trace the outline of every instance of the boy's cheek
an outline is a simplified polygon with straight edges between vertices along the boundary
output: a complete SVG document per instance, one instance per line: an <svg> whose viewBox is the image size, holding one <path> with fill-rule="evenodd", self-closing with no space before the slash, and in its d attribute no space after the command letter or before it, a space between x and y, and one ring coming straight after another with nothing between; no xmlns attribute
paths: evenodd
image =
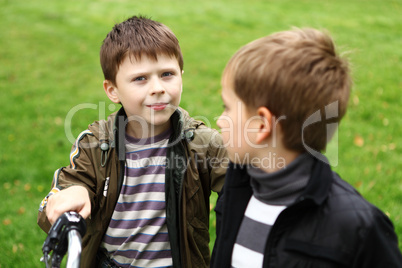
<svg viewBox="0 0 402 268"><path fill-rule="evenodd" d="M229 141L230 133L226 132L227 131L222 131L222 130L221 128L221 133L220 133L222 138L223 144L224 147L228 147L229 145Z"/></svg>

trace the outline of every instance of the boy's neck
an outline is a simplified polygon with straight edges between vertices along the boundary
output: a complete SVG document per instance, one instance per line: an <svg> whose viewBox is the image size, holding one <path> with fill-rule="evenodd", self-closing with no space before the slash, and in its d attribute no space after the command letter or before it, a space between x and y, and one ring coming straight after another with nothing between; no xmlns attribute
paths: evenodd
<svg viewBox="0 0 402 268"><path fill-rule="evenodd" d="M263 171L267 173L272 173L280 170L285 168L301 154L298 152L292 151L279 147L274 148L270 148L267 150L262 150L258 152L256 157L262 161L257 161L258 165L254 165Z"/></svg>
<svg viewBox="0 0 402 268"><path fill-rule="evenodd" d="M293 150L289 150L283 143L284 135L281 127L279 125L275 127L275 132L264 140L259 143L259 145L266 145L259 148L255 148L253 153L260 161L256 162L261 164L255 167L260 168L263 172L272 173L278 171L285 168L298 157L301 153Z"/></svg>
<svg viewBox="0 0 402 268"><path fill-rule="evenodd" d="M158 135L161 134L166 131L171 127L170 123L170 119L169 121L162 125L158 125L158 126L147 124L147 127L144 129L143 125L142 125L137 122L129 122L126 127L126 134L137 139L141 139L153 137Z"/></svg>

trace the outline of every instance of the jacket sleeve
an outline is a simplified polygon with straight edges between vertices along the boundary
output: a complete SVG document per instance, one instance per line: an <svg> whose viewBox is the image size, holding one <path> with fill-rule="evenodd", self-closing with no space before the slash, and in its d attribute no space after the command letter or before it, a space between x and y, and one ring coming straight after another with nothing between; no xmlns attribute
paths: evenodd
<svg viewBox="0 0 402 268"><path fill-rule="evenodd" d="M79 185L85 187L88 191L91 202L91 206L94 207L94 203L96 180L95 162L93 162L94 148L98 146L98 142L94 142L93 134L88 130L81 133L72 147L70 155L70 166L58 169L54 174L50 192L40 203L37 221L38 225L46 232L50 230L51 225L46 216L46 206L48 197L55 193L74 185Z"/></svg>
<svg viewBox="0 0 402 268"><path fill-rule="evenodd" d="M216 236L211 256L211 261L210 268L217 267L219 259L217 262L217 256L220 252L217 253L219 247L220 249L221 245L221 241L222 237L221 232L222 232L221 228L222 224L223 209L223 205L225 197L224 191L226 187L222 187L221 191L219 194L214 211L215 211L216 217L216 229L215 227L216 232Z"/></svg>
<svg viewBox="0 0 402 268"><path fill-rule="evenodd" d="M209 144L208 156L209 162L209 169L211 181L211 190L218 193L220 192L223 186L227 169L228 168L229 160L226 149L224 148L222 139L219 133L215 129L212 133L211 138Z"/></svg>
<svg viewBox="0 0 402 268"><path fill-rule="evenodd" d="M370 228L366 232L365 237L365 241L361 244L356 256L354 266L352 267L386 267L393 268L402 267L402 254L398 247L398 239L395 233L393 225L389 218L376 208L374 213L375 214L373 223Z"/></svg>

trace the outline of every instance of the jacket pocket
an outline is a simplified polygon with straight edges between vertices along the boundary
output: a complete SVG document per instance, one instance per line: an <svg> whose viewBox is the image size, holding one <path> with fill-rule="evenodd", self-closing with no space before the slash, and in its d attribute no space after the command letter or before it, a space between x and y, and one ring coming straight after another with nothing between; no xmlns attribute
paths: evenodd
<svg viewBox="0 0 402 268"><path fill-rule="evenodd" d="M208 190L203 183L203 179L202 175L199 170L191 166L187 169L187 173L184 182L183 191L185 199L182 201L187 202L183 205L186 209L186 218L190 221L195 217L202 221L208 222L209 216L209 198L207 200L205 195ZM207 196L209 197L209 192Z"/></svg>
<svg viewBox="0 0 402 268"><path fill-rule="evenodd" d="M192 262L194 265L194 267L208 267L210 261L209 238L209 233L208 226L198 219L194 218L187 224L189 225L187 229L188 233L189 240L189 244L191 255Z"/></svg>
<svg viewBox="0 0 402 268"><path fill-rule="evenodd" d="M315 262L321 262L322 264L320 267L350 267L351 254L338 250L330 248L320 245L316 245L308 242L292 239L288 239L285 244L284 250L292 253L296 254L302 258L315 260ZM324 263L328 264L325 266L323 265Z"/></svg>

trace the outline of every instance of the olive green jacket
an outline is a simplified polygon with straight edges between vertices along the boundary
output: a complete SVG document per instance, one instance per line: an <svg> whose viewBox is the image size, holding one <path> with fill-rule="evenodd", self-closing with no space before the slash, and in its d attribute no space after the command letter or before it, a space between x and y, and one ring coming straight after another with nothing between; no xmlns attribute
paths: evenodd
<svg viewBox="0 0 402 268"><path fill-rule="evenodd" d="M210 260L209 241L209 216L210 210L209 199L211 191L220 192L223 184L228 162L226 151L222 146L222 140L218 132L207 127L200 121L195 120L189 116L187 112L179 108L171 117L172 134L170 138L167 153L167 160L165 184L167 225L173 260L174 267L209 267ZM64 189L73 185L83 185L88 191L91 202L91 214L87 221L87 232L83 239L83 250L81 260L81 267L95 267L97 253L104 234L107 229L116 204L124 177L125 157L125 127L128 120L123 108L109 116L107 120L101 120L89 125L88 129L80 134L73 146L70 156L70 165L59 169L55 173L52 184L52 192ZM38 219L38 224L47 233L51 226L46 216L46 205L47 197L40 204Z"/></svg>

